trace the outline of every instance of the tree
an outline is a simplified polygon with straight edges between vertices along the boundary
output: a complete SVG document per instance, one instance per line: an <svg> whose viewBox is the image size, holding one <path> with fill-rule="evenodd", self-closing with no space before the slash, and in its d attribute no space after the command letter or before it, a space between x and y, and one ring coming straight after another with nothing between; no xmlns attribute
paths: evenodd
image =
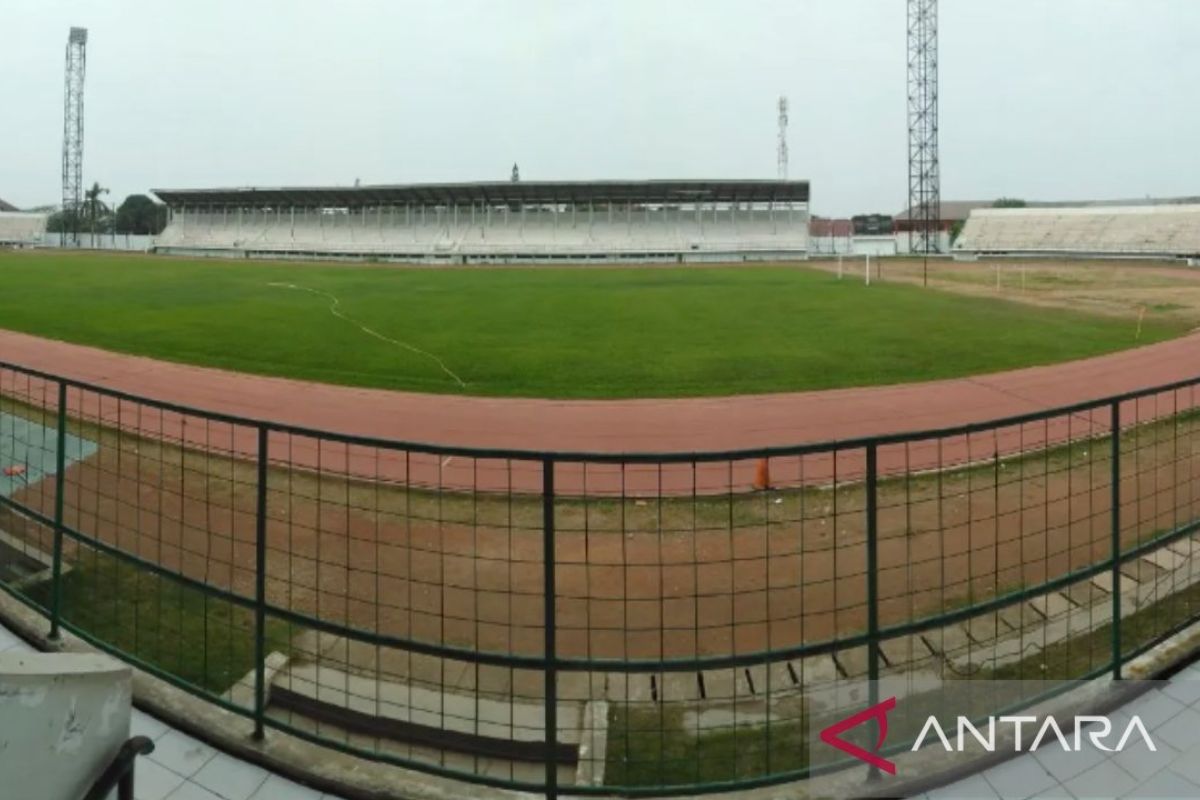
<svg viewBox="0 0 1200 800"><path fill-rule="evenodd" d="M953 222L950 232L950 242L952 246L955 243L959 237L965 225L965 220L960 219Z"/></svg>
<svg viewBox="0 0 1200 800"><path fill-rule="evenodd" d="M167 222L167 210L165 205L154 202L151 198L143 194L130 194L122 203L116 211L114 230L120 234L155 235L160 234Z"/></svg>
<svg viewBox="0 0 1200 800"><path fill-rule="evenodd" d="M109 189L101 187L98 182L94 182L92 187L85 192L84 206L88 228L92 234L108 232L111 230L111 210L100 198L100 194L109 194Z"/></svg>
<svg viewBox="0 0 1200 800"><path fill-rule="evenodd" d="M996 200L993 204L993 208L1022 208L1027 207L1027 202L1021 199L1003 197Z"/></svg>
<svg viewBox="0 0 1200 800"><path fill-rule="evenodd" d="M81 217L76 211L70 210L59 210L51 214L47 221L47 231L51 233L56 233L67 234L84 228Z"/></svg>

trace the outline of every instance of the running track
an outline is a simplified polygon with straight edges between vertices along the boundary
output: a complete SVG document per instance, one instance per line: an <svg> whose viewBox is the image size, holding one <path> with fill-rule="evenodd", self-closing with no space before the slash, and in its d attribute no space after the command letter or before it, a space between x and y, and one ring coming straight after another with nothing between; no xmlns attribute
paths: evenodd
<svg viewBox="0 0 1200 800"><path fill-rule="evenodd" d="M1200 332L1163 343L1076 362L968 378L895 386L735 397L652 400L572 401L442 396L336 386L249 375L125 355L0 330L0 361L174 404L344 434L453 446L527 450L682 453L791 445L952 426L1038 411L1200 376ZM455 488L538 490L541 486L540 464L383 451L273 434L271 456L304 466ZM1089 417L1077 415L987 434L880 449L880 469L928 469L1107 430L1108 410ZM587 493L719 492L746 488L752 480L754 463L654 466L588 465ZM138 432L252 455L256 441L253 429L208 425L88 393L70 393L69 409ZM772 461L772 475L777 483L827 481L835 474L831 457L827 455ZM1194 404L1191 389L1130 403L1122 412L1123 423L1149 419ZM54 399L51 390L7 369L0 376L0 392ZM578 491L585 487L581 465L562 465L557 471L561 491ZM849 479L861 474L861 450L839 456L836 474Z"/></svg>

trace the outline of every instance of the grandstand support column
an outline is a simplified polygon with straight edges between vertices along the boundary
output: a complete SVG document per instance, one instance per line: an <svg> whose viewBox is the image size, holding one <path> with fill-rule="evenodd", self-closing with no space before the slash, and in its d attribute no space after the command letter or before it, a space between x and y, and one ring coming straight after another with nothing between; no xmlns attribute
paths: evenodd
<svg viewBox="0 0 1200 800"><path fill-rule="evenodd" d="M940 165L938 151L938 89L937 0L907 0L907 104L908 108L909 244L911 252L936 253L940 247L938 224L940 220Z"/></svg>

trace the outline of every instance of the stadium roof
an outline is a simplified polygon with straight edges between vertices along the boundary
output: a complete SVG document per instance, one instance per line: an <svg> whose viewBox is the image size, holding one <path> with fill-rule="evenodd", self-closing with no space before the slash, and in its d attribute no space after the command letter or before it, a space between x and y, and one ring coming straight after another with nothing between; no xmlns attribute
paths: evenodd
<svg viewBox="0 0 1200 800"><path fill-rule="evenodd" d="M169 206L204 205L347 207L390 205L437 205L483 203L505 204L592 203L647 203L809 201L808 181L753 180L652 180L648 181L510 181L467 183L444 183L342 187L227 188L182 190L168 189L151 190Z"/></svg>
<svg viewBox="0 0 1200 800"><path fill-rule="evenodd" d="M980 208L991 208L995 201L988 200L984 201L940 201L940 221L952 221L965 220L972 210ZM907 222L911 217L911 209L907 208L894 216L896 222Z"/></svg>
<svg viewBox="0 0 1200 800"><path fill-rule="evenodd" d="M1175 198L1142 198L1127 200L1046 201L1025 201L1025 207L1032 208L1096 207L1118 206L1122 207L1133 206L1194 204L1200 203L1200 197L1179 197ZM942 221L952 221L965 220L973 210L993 208L995 201L942 201L940 205ZM906 209L895 216L897 222L907 222L910 218L910 209Z"/></svg>

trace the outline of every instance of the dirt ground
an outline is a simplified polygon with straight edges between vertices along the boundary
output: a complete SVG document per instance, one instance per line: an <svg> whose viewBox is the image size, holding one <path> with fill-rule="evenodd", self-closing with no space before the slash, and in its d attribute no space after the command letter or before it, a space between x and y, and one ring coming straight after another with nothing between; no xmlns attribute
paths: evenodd
<svg viewBox="0 0 1200 800"><path fill-rule="evenodd" d="M657 659L744 653L841 637L866 628L866 519L861 475L847 469L836 482L782 491L651 499L592 497L561 498L555 506L555 587L560 656ZM542 648L544 549L539 497L422 490L277 467L269 475L267 542L268 593L271 604L371 632L504 654L537 655ZM880 622L884 626L919 618L1076 570L1109 553L1111 532L1108 444L1102 439L1077 438L1076 442L941 473L908 473L881 482L878 513ZM66 524L82 533L198 581L253 597L255 569L255 475L252 466L212 450L205 453L102 432L98 454L72 466L66 474ZM1122 542L1131 545L1197 517L1200 423L1184 420L1137 426L1122 434ZM18 494L14 499L46 514L53 513L53 482L43 481Z"/></svg>
<svg viewBox="0 0 1200 800"><path fill-rule="evenodd" d="M1002 298L1035 305L1131 318L1143 315L1177 319L1200 326L1200 269L1161 261L1061 260L1009 258L962 262L940 259L930 260L927 265L919 258L872 260L872 280L921 284L927 279L930 286L959 293ZM864 259L844 257L842 267L845 279L863 280ZM822 258L807 262L810 267L832 272L838 271L838 260Z"/></svg>

